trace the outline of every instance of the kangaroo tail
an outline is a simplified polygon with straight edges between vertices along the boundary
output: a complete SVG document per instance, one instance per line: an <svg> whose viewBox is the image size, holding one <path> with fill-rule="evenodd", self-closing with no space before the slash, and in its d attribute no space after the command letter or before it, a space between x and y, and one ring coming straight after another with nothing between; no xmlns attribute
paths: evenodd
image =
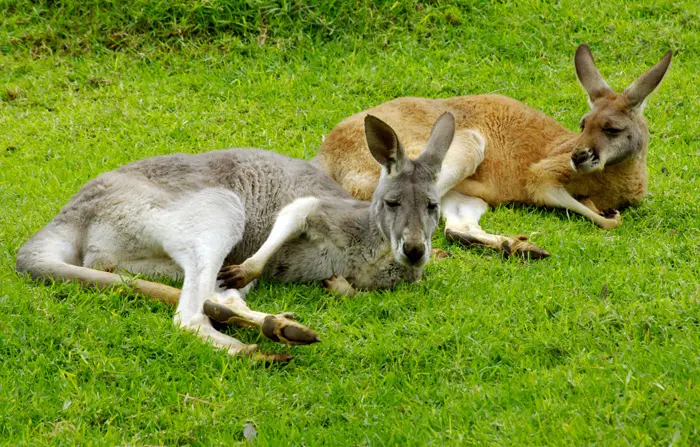
<svg viewBox="0 0 700 447"><path fill-rule="evenodd" d="M52 223L41 230L19 249L16 260L16 271L28 274L35 280L68 282L77 281L86 286L92 286L102 289L117 285L128 285L136 292L168 304L176 305L180 295L180 289L149 281L137 279L132 279L113 273L102 271L80 266L80 254L76 242L78 238L78 232L65 226L58 226Z"/></svg>

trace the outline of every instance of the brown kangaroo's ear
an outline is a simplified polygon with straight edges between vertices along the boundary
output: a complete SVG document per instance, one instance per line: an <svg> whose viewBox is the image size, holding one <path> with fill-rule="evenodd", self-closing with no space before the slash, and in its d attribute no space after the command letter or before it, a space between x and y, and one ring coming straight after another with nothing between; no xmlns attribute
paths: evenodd
<svg viewBox="0 0 700 447"><path fill-rule="evenodd" d="M437 174L440 170L444 158L454 138L456 125L454 115L449 112L445 112L435 122L432 129L430 138L424 151L415 162L424 164L432 171Z"/></svg>
<svg viewBox="0 0 700 447"><path fill-rule="evenodd" d="M652 93L662 80L672 60L672 52L670 49L661 60L649 70L632 83L624 92L627 98L629 105L633 108L641 106L648 95Z"/></svg>
<svg viewBox="0 0 700 447"><path fill-rule="evenodd" d="M575 55L575 66L578 78L583 87L588 94L590 101L593 102L600 97L613 92L604 79L596 67L590 48L585 44L581 44L577 49Z"/></svg>
<svg viewBox="0 0 700 447"><path fill-rule="evenodd" d="M367 115L364 120L365 126L365 134L368 146L373 157L386 169L388 174L394 174L402 169L405 158L405 154L396 134L390 126L378 118L371 115Z"/></svg>

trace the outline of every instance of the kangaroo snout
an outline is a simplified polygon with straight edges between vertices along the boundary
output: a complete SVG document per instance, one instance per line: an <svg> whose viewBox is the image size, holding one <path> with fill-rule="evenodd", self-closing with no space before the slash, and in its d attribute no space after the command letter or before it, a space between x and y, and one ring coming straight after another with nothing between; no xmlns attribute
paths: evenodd
<svg viewBox="0 0 700 447"><path fill-rule="evenodd" d="M403 247L403 253L405 257L410 265L421 265L423 261L426 251L425 245L423 241L417 240L419 241L408 241L404 242Z"/></svg>

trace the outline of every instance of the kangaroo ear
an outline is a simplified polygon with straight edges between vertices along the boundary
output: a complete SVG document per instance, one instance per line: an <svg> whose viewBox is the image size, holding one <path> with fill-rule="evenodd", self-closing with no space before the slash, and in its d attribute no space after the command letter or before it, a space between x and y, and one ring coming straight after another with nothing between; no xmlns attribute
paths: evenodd
<svg viewBox="0 0 700 447"><path fill-rule="evenodd" d="M591 103L600 97L613 92L604 79L596 67L590 48L586 44L582 44L577 49L575 55L575 66L578 78L581 84L586 91L589 97Z"/></svg>
<svg viewBox="0 0 700 447"><path fill-rule="evenodd" d="M364 120L365 126L365 135L369 149L375 160L385 168L388 174L394 174L402 169L405 158L405 153L394 130L387 124L381 120L371 115L367 115Z"/></svg>
<svg viewBox="0 0 700 447"><path fill-rule="evenodd" d="M432 129L430 138L427 144L426 148L416 161L427 166L437 174L440 170L444 158L454 138L456 125L454 115L449 112L445 112L435 122Z"/></svg>
<svg viewBox="0 0 700 447"><path fill-rule="evenodd" d="M672 60L672 52L670 49L661 60L649 70L632 83L624 92L627 98L629 104L632 108L636 108L642 106L647 96L652 93L662 80Z"/></svg>

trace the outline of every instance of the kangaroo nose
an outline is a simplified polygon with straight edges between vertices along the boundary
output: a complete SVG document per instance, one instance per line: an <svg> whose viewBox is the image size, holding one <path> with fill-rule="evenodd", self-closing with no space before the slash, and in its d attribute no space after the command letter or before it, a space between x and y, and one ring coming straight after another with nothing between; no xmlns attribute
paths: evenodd
<svg viewBox="0 0 700 447"><path fill-rule="evenodd" d="M423 258L425 253L425 245L421 242L417 243L413 242L405 242L403 251L405 255L411 264L416 264L420 262Z"/></svg>

